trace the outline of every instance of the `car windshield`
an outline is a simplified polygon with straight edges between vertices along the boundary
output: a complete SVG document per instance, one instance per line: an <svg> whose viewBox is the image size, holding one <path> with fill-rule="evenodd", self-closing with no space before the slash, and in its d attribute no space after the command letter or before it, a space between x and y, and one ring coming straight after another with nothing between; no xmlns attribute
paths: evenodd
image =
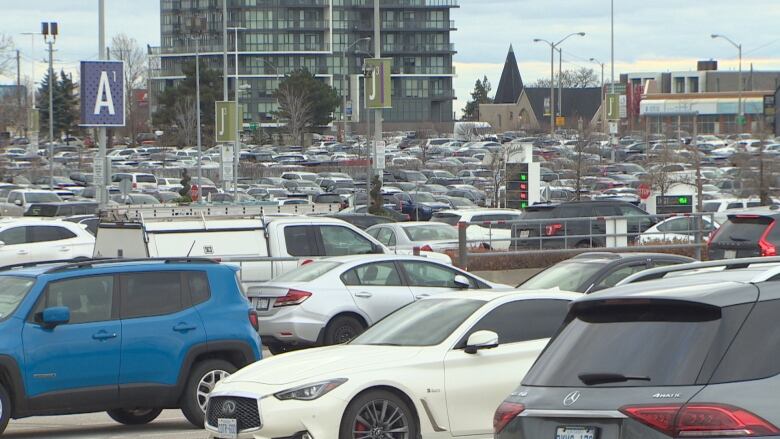
<svg viewBox="0 0 780 439"><path fill-rule="evenodd" d="M0 276L0 320L13 313L19 304L28 293L35 282L34 278L11 276Z"/></svg>
<svg viewBox="0 0 780 439"><path fill-rule="evenodd" d="M340 265L342 263L327 261L316 261L302 266L296 269L276 277L272 280L274 283L281 282L308 282L316 279Z"/></svg>
<svg viewBox="0 0 780 439"><path fill-rule="evenodd" d="M435 198L430 194L428 193L414 193L410 194L411 198L416 202L436 202Z"/></svg>
<svg viewBox="0 0 780 439"><path fill-rule="evenodd" d="M447 240L458 240L458 235L457 230L451 226L442 224L440 225L435 225L421 225L404 227L404 232L411 241L424 241Z"/></svg>
<svg viewBox="0 0 780 439"><path fill-rule="evenodd" d="M565 291L573 291L577 292L585 281L589 279L605 266L603 262L563 262L555 265L541 272L524 283L518 286L518 288L524 290L558 288Z"/></svg>
<svg viewBox="0 0 780 439"><path fill-rule="evenodd" d="M484 301L469 299L431 299L418 301L396 311L377 323L350 343L354 345L426 346L432 346L442 343L457 328L478 309L486 303Z"/></svg>
<svg viewBox="0 0 780 439"><path fill-rule="evenodd" d="M56 193L36 192L26 193L25 197L28 203L61 202L62 200Z"/></svg>

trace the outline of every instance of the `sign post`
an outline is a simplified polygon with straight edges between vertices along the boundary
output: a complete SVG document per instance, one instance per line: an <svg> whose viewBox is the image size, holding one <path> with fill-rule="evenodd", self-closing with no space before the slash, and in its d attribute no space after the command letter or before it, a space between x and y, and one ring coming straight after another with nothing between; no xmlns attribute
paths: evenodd
<svg viewBox="0 0 780 439"><path fill-rule="evenodd" d="M81 61L80 106L81 126L88 127L124 127L126 123L126 93L124 77L124 61ZM95 160L93 180L97 186L96 199L101 206L108 202L107 181L107 176L111 171L110 167L106 167L102 156L98 153L99 157Z"/></svg>

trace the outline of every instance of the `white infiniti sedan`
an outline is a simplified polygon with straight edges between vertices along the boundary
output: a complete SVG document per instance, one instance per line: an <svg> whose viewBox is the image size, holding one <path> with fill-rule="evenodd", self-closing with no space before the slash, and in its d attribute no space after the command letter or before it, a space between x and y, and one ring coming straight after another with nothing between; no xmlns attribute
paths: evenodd
<svg viewBox="0 0 780 439"><path fill-rule="evenodd" d="M213 438L379 439L449 438L463 436L482 439L492 438L492 422L495 409L518 384L564 319L570 302L581 294L544 291L468 292L441 294L412 303L385 318L348 344L292 352L262 360L219 382L210 395L207 409L206 428Z"/></svg>

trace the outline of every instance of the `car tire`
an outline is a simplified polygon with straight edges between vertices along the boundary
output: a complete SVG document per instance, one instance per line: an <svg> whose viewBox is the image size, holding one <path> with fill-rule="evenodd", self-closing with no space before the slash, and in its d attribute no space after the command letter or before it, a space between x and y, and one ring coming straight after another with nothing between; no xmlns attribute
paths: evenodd
<svg viewBox="0 0 780 439"><path fill-rule="evenodd" d="M339 316L330 321L325 330L324 339L324 345L333 345L346 343L361 334L365 329L364 325L356 318L349 316Z"/></svg>
<svg viewBox="0 0 780 439"><path fill-rule="evenodd" d="M292 347L284 344L278 343L271 344L266 344L265 346L272 355L277 355L292 351L293 349Z"/></svg>
<svg viewBox="0 0 780 439"><path fill-rule="evenodd" d="M161 413L163 409L157 408L151 409L120 409L108 410L107 413L114 421L126 425L141 425L149 423L156 419Z"/></svg>
<svg viewBox="0 0 780 439"><path fill-rule="evenodd" d="M383 437L387 430L406 429L406 434L402 436L396 436L400 439L417 439L419 435L418 421L414 412L411 407L394 393L382 390L375 390L361 394L348 405L340 424L339 439L357 439L363 437ZM372 425L366 425L364 421L369 420ZM369 435L374 431L379 434ZM395 416L400 413L400 417ZM388 437L397 437L393 435Z"/></svg>
<svg viewBox="0 0 780 439"><path fill-rule="evenodd" d="M4 385L0 384L0 434L2 434L7 427L10 417L12 411L11 400L9 394Z"/></svg>
<svg viewBox="0 0 780 439"><path fill-rule="evenodd" d="M235 372L238 369L232 364L224 360L214 359L209 359L196 364L194 366L187 381L180 403L181 411L190 423L199 428L204 428L205 410L205 406L208 394L212 391L217 382Z"/></svg>

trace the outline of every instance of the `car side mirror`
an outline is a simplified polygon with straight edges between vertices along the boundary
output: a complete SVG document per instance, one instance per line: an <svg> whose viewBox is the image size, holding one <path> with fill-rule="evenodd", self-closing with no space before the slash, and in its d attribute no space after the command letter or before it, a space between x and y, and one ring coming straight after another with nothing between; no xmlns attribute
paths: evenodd
<svg viewBox="0 0 780 439"><path fill-rule="evenodd" d="M22 201L18 199L17 198L14 202L15 205L18 206L22 206Z"/></svg>
<svg viewBox="0 0 780 439"><path fill-rule="evenodd" d="M68 307L51 307L45 309L41 312L41 316L40 320L47 329L52 329L59 325L68 323L70 320L70 311Z"/></svg>
<svg viewBox="0 0 780 439"><path fill-rule="evenodd" d="M471 287L471 283L469 281L465 276L461 275L456 275L453 280L454 283L457 288L465 289L469 289Z"/></svg>
<svg viewBox="0 0 780 439"><path fill-rule="evenodd" d="M466 342L465 353L470 354L476 354L479 350L496 348L499 344L499 339L498 334L492 331L482 330L481 331L477 331L471 334Z"/></svg>

